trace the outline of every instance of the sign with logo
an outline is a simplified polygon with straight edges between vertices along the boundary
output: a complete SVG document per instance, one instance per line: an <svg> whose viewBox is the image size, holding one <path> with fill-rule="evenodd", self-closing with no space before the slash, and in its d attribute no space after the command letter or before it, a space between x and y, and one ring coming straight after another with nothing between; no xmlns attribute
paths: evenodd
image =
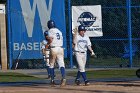
<svg viewBox="0 0 140 93"><path fill-rule="evenodd" d="M0 4L0 14L5 14L5 5L4 4Z"/></svg>
<svg viewBox="0 0 140 93"><path fill-rule="evenodd" d="M85 26L86 30L86 34L90 37L98 37L103 36L102 29L102 19L101 10L101 6L99 5L96 5L92 6L72 6L72 29L74 34L78 32L75 32L75 28L76 30L78 26L81 25Z"/></svg>
<svg viewBox="0 0 140 93"><path fill-rule="evenodd" d="M65 5L64 0L14 0L14 2L11 0L9 0L10 4L10 8L9 9L10 13L8 17L10 18L10 23L11 31L9 32L11 36L10 41L11 42L13 58L16 58L19 53L21 53L20 59L36 59L43 58L41 50L41 42L45 39L43 34L44 32L44 31L48 30L47 25L47 23L50 19L55 21L56 27L62 31L64 37L64 41L66 41L66 35L65 16ZM65 58L66 56L66 42L64 42L65 54ZM21 51L23 52L20 52Z"/></svg>

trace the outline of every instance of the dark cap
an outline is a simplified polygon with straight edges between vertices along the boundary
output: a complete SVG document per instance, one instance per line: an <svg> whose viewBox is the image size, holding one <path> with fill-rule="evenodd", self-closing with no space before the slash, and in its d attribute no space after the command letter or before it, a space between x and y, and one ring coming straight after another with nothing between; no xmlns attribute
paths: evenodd
<svg viewBox="0 0 140 93"><path fill-rule="evenodd" d="M81 25L78 26L78 31L86 31L85 26Z"/></svg>

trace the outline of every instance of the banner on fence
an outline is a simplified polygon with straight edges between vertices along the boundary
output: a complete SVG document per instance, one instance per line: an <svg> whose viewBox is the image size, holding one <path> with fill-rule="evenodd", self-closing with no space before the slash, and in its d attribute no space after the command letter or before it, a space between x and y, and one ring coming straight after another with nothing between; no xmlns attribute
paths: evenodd
<svg viewBox="0 0 140 93"><path fill-rule="evenodd" d="M4 4L0 4L0 14L5 14L5 5Z"/></svg>
<svg viewBox="0 0 140 93"><path fill-rule="evenodd" d="M102 20L101 9L101 5L95 5L91 6L72 6L72 28L73 34L78 32L76 32L77 30L77 28L80 24L85 26L87 30L86 33L89 37L98 37L103 36L102 27Z"/></svg>
<svg viewBox="0 0 140 93"><path fill-rule="evenodd" d="M12 52L13 58L16 58L18 54L22 51L22 53L20 57L22 59L36 59L43 58L42 54L41 53L41 43L44 38L44 34L43 36L44 31L48 29L47 26L47 21L50 20L50 19L55 21L57 27L62 31L64 38L65 57L67 56L66 44L66 35L65 16L65 0L14 0L14 2L11 0L9 0L9 4L11 4L7 6L11 6L7 9L10 9L10 13L8 17L10 18L10 27L11 31L9 32L11 36L11 38L9 38L12 46Z"/></svg>

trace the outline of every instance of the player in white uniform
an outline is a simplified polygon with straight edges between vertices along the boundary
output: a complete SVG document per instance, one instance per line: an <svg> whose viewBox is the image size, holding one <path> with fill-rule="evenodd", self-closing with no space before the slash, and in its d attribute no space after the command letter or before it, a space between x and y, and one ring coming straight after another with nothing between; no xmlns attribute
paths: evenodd
<svg viewBox="0 0 140 93"><path fill-rule="evenodd" d="M50 51L49 44L50 44L49 40L48 31L45 31L44 34L44 38L45 38L42 42L42 46L41 47L43 55L44 60L46 63L47 70L48 74L48 80L50 77L50 66L49 59L50 55L49 57L50 53Z"/></svg>
<svg viewBox="0 0 140 93"><path fill-rule="evenodd" d="M79 34L75 35L73 42L74 46L74 50L76 58L78 65L78 69L77 76L75 82L77 85L80 85L80 80L79 79L81 74L84 80L85 84L85 85L89 85L89 81L87 79L85 71L86 60L87 54L87 50L88 48L91 53L91 55L95 55L91 47L91 43L89 38L86 34L85 36L85 32L86 30L84 26L80 25L78 28L78 33Z"/></svg>
<svg viewBox="0 0 140 93"><path fill-rule="evenodd" d="M42 46L41 46L43 57L45 63L46 61L46 67L48 74L48 80L50 77L50 70L49 66L50 68L49 59L50 49L46 47L48 43L48 41L46 39L42 41ZM46 31L44 34L45 36Z"/></svg>
<svg viewBox="0 0 140 93"><path fill-rule="evenodd" d="M65 72L64 56L64 48L62 48L63 44L63 36L61 31L55 27L55 22L51 20L48 21L48 26L49 30L48 33L49 31L50 43L51 41L50 46L50 64L51 78L51 85L52 85L56 84L54 82L54 65L56 61L57 61L57 62L59 66L59 68L61 72L62 77L61 84L59 85L64 86L66 85Z"/></svg>

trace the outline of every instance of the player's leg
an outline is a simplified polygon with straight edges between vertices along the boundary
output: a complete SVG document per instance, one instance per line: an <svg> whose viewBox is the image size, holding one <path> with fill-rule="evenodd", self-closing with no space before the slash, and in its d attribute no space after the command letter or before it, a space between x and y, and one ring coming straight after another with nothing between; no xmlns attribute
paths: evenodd
<svg viewBox="0 0 140 93"><path fill-rule="evenodd" d="M78 69L77 75L75 81L75 82L77 85L81 85L80 79L81 73Z"/></svg>
<svg viewBox="0 0 140 93"><path fill-rule="evenodd" d="M86 73L87 72L81 72L81 74L84 80L86 86L90 84L87 78Z"/></svg>
<svg viewBox="0 0 140 93"><path fill-rule="evenodd" d="M51 82L50 83L53 87L55 85L54 78L55 77L54 72L54 67L51 67L50 65L50 70Z"/></svg>
<svg viewBox="0 0 140 93"><path fill-rule="evenodd" d="M65 86L66 84L65 71L65 67L60 67L60 69L62 77L60 86Z"/></svg>
<svg viewBox="0 0 140 93"><path fill-rule="evenodd" d="M48 80L50 77L50 65L49 60L50 62L49 58L50 54L50 50L46 50L46 67L48 74Z"/></svg>
<svg viewBox="0 0 140 93"><path fill-rule="evenodd" d="M62 75L61 84L59 85L64 86L66 85L66 80L65 75L66 77L65 70L64 57L64 52L63 48L58 48L57 60L61 74Z"/></svg>
<svg viewBox="0 0 140 93"><path fill-rule="evenodd" d="M58 62L59 67L62 77L62 79L65 79L66 74L65 73L65 68L64 61L63 60L59 61L58 59L57 63ZM60 57L59 59L61 59Z"/></svg>
<svg viewBox="0 0 140 93"><path fill-rule="evenodd" d="M56 58L56 52L54 48L53 47L50 51L50 69L51 81L51 85L52 85L56 84L54 82L54 66Z"/></svg>
<svg viewBox="0 0 140 93"><path fill-rule="evenodd" d="M79 70L78 71L76 76L76 80L80 79L81 74Z"/></svg>
<svg viewBox="0 0 140 93"><path fill-rule="evenodd" d="M76 57L78 65L79 71L77 74L76 80L77 80L79 80L77 79L81 77L78 75L82 75L82 77L85 83L85 85L88 85L89 84L89 80L88 82L85 70L86 58L86 54L82 53L76 53ZM77 81L77 82L78 82L79 81ZM78 83L77 84L78 86Z"/></svg>
<svg viewBox="0 0 140 93"><path fill-rule="evenodd" d="M80 79L82 66L83 66L83 63L80 62L82 62L82 58L81 60L82 56L81 53L76 52L75 56L78 66L78 70L77 75L75 81L75 82L77 85L81 85Z"/></svg>
<svg viewBox="0 0 140 93"><path fill-rule="evenodd" d="M83 71L82 69L81 74L84 80L86 86L90 84L87 78L85 70L86 60L86 54L84 54L82 58L83 66Z"/></svg>

